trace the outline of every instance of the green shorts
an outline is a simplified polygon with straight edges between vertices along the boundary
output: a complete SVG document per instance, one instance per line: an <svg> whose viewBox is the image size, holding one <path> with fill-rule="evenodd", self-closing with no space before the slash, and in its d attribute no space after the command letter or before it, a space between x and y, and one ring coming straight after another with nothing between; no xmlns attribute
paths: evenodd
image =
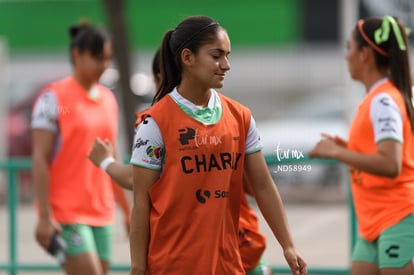
<svg viewBox="0 0 414 275"><path fill-rule="evenodd" d="M374 242L369 242L361 238L358 239L353 251L352 258L353 261L362 261L376 264L380 269L385 268L401 268L411 261L414 263L414 215L410 215L402 220L397 224L383 231L379 237Z"/></svg>
<svg viewBox="0 0 414 275"><path fill-rule="evenodd" d="M113 226L111 225L96 227L87 225L79 224L73 224L69 225L62 225L62 236L66 243L67 247L66 254L69 256L75 256L83 253L90 252L95 252L99 257L102 261L110 261L112 248Z"/></svg>
<svg viewBox="0 0 414 275"><path fill-rule="evenodd" d="M264 259L262 258L260 262L254 269L247 273L247 275L266 275L270 274L270 272L271 268L269 267L268 262Z"/></svg>

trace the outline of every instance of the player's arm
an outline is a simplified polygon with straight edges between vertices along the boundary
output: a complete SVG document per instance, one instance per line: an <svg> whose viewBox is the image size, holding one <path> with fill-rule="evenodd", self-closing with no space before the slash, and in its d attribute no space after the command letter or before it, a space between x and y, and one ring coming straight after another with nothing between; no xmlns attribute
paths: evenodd
<svg viewBox="0 0 414 275"><path fill-rule="evenodd" d="M35 197L38 203L38 220L35 231L36 240L44 249L48 250L53 235L60 231L60 227L53 217L51 206L49 199L50 182L49 175L49 165L52 160L59 128L57 121L59 108L57 101L52 91L45 91L36 101L33 109L31 121L32 133L32 171Z"/></svg>
<svg viewBox="0 0 414 275"><path fill-rule="evenodd" d="M131 275L146 274L146 268L149 239L150 200L148 192L151 186L158 180L160 173L159 171L149 169L137 166L133 166L133 181L134 185L133 190L133 203L131 219L130 244L131 268Z"/></svg>
<svg viewBox="0 0 414 275"><path fill-rule="evenodd" d="M35 236L37 241L43 248L47 250L50 244L50 242L54 234L60 230L58 225L55 221L52 214L49 198L49 162L51 158L55 141L55 134L48 131L34 129L33 132L33 141L32 164L32 171L35 195L35 197L38 203L39 219L36 228Z"/></svg>
<svg viewBox="0 0 414 275"><path fill-rule="evenodd" d="M158 180L161 173L163 154L148 155L147 150L148 146L159 148L160 153L164 151L164 142L160 131L157 124L152 118L148 117L141 123L137 127L134 139L134 144L131 159L133 166L133 205L131 219L130 249L131 263L131 275L145 275L147 268L147 261L148 247L150 235L150 220L151 202L149 196L149 190L154 183ZM147 140L146 146L142 146L142 140Z"/></svg>
<svg viewBox="0 0 414 275"><path fill-rule="evenodd" d="M112 163L107 167L106 171L115 183L124 188L132 191L133 186L132 167L131 165L123 164L117 161Z"/></svg>
<svg viewBox="0 0 414 275"><path fill-rule="evenodd" d="M288 227L288 223L281 197L269 172L263 155L261 151L260 151L246 155L245 166L245 172L249 183L250 183L258 205L264 217L276 238L283 249L285 257L294 275L295 274L306 274L306 264L296 250Z"/></svg>
<svg viewBox="0 0 414 275"><path fill-rule="evenodd" d="M258 132L253 117L251 117L250 126L246 140L246 151L244 175L244 186L251 190L248 191L254 195L257 203L264 217L276 238L283 249L285 258L291 269L293 274L306 274L306 264L302 258L296 250L288 227L288 223L281 197L268 169L265 159L261 150L262 146Z"/></svg>
<svg viewBox="0 0 414 275"><path fill-rule="evenodd" d="M132 166L128 164L123 164L116 155L117 155L113 147L109 141L104 141L100 138L96 138L88 157L96 166L104 170L112 179L116 183L125 189L132 190Z"/></svg>

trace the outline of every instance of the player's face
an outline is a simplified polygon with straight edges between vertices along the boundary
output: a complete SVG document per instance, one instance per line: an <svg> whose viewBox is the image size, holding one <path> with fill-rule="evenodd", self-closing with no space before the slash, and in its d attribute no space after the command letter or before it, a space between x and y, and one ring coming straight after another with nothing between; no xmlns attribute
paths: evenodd
<svg viewBox="0 0 414 275"><path fill-rule="evenodd" d="M103 72L110 66L112 58L112 46L110 42L105 42L103 50L101 54L97 56L92 56L90 52L86 51L87 52L79 53L75 54L75 68L84 80L89 82L94 83L98 82Z"/></svg>
<svg viewBox="0 0 414 275"><path fill-rule="evenodd" d="M217 38L211 43L204 45L200 48L195 56L194 62L192 67L190 68L192 76L203 86L207 88L219 88L223 87L224 83L224 79L226 74L230 69L229 57L230 51L230 42L229 38L227 34L224 30L220 30L217 35Z"/></svg>
<svg viewBox="0 0 414 275"><path fill-rule="evenodd" d="M345 58L347 62L349 72L351 76L354 80L359 80L360 78L360 73L359 75L360 67L360 56L361 50L357 42L354 38L354 35L351 35L347 42L347 50Z"/></svg>

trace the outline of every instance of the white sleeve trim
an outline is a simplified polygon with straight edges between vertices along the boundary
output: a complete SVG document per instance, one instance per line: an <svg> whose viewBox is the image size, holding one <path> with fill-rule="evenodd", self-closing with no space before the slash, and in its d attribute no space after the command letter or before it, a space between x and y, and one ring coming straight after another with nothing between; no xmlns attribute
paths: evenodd
<svg viewBox="0 0 414 275"><path fill-rule="evenodd" d="M31 126L32 129L40 129L50 131L56 133L59 131L58 123L59 108L57 99L55 95L52 91L47 91L36 100L32 113Z"/></svg>
<svg viewBox="0 0 414 275"><path fill-rule="evenodd" d="M143 167L154 170L161 170L162 166L162 162L164 157L165 147L161 132L156 122L150 116L138 125L135 131L134 141L130 163L137 166Z"/></svg>
<svg viewBox="0 0 414 275"><path fill-rule="evenodd" d="M247 154L254 153L263 149L263 145L261 141L259 132L256 126L256 123L253 117L254 116L251 116L250 125L247 137L246 138L245 153Z"/></svg>
<svg viewBox="0 0 414 275"><path fill-rule="evenodd" d="M397 104L389 94L385 93L380 93L375 96L371 102L370 109L370 117L374 132L375 142L377 143L383 140L388 139L392 139L402 143L403 141L403 122L401 112Z"/></svg>

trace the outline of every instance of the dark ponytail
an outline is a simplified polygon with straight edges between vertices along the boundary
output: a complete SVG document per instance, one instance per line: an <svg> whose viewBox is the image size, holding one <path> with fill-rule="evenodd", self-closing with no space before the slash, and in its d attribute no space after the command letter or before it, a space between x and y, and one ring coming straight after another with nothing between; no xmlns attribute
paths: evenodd
<svg viewBox="0 0 414 275"><path fill-rule="evenodd" d="M161 85L159 89L154 96L152 104L154 104L175 88L181 81L181 71L182 73L181 63L179 57L175 57L170 48L169 44L173 30L169 30L164 36L160 49L160 70L162 77Z"/></svg>
<svg viewBox="0 0 414 275"><path fill-rule="evenodd" d="M403 96L406 108L411 124L411 129L414 134L414 111L412 97L412 82L410 65L409 58L409 50L408 39L404 28L399 21L397 21L400 30L402 34L403 39L406 46L406 50L401 50L396 40L394 32L391 33L390 41L389 56L389 65L390 79L399 90Z"/></svg>
<svg viewBox="0 0 414 275"><path fill-rule="evenodd" d="M412 86L411 71L409 61L409 50L408 39L406 33L405 28L397 18L388 16L382 18L372 17L359 21L354 32L356 41L360 47L371 47L373 50L377 67L382 68L387 70L391 81L398 89L403 97L407 113L410 121L412 131L414 134L414 110L412 100ZM376 32L382 33L385 24L389 24L388 28L389 32L387 39L377 42L379 34L377 33L377 39L375 35Z"/></svg>
<svg viewBox="0 0 414 275"><path fill-rule="evenodd" d="M160 58L162 81L159 89L156 93L153 99L153 104L157 102L181 83L182 76L181 53L183 49L188 49L196 54L201 46L213 41L216 37L218 31L224 29L213 19L206 16L191 16L182 21L174 30L170 30L165 33L160 50Z"/></svg>

